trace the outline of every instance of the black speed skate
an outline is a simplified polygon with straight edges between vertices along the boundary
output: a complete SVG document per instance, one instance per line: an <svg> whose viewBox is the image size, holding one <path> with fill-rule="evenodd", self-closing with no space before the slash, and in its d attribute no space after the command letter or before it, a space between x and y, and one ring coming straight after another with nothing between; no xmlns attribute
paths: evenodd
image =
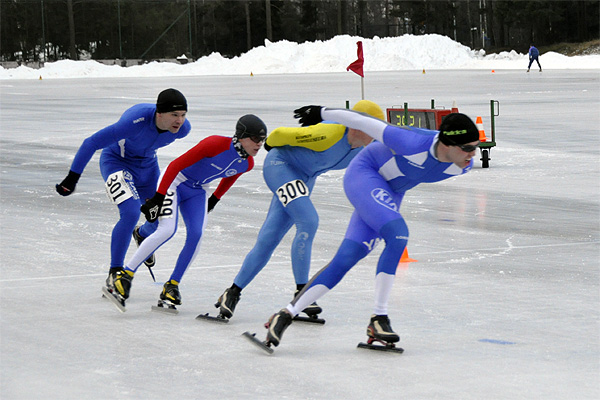
<svg viewBox="0 0 600 400"><path fill-rule="evenodd" d="M292 321L292 316L286 309L282 309L282 310L270 317L269 321L264 325L268 329L267 334L266 342L267 346L272 345L276 347L279 345L283 334L287 328L291 325Z"/></svg>
<svg viewBox="0 0 600 400"><path fill-rule="evenodd" d="M398 342L400 339L398 335L394 332L391 326L390 321L387 315L372 315L369 326L367 328L367 335L369 338L379 342L392 343Z"/></svg>
<svg viewBox="0 0 600 400"><path fill-rule="evenodd" d="M160 299L169 304L174 305L181 305L181 296L178 288L179 282L171 280L164 284L163 289L160 296Z"/></svg>
<svg viewBox="0 0 600 400"><path fill-rule="evenodd" d="M244 332L242 336L247 339L253 344L262 350L271 355L274 351L272 347L273 346L277 347L281 340L282 335L289 325L291 325L293 319L291 314L286 309L282 309L277 313L271 316L265 326L268 330L266 339L262 341L256 337L256 333L252 333L248 331Z"/></svg>
<svg viewBox="0 0 600 400"><path fill-rule="evenodd" d="M134 276L134 272L127 270L117 271L113 286L114 288L113 294L115 292L125 300L129 297L130 291L132 285L132 281Z"/></svg>
<svg viewBox="0 0 600 400"><path fill-rule="evenodd" d="M367 333L368 339L367 343L359 343L358 347L374 350L391 351L401 353L405 350L395 347L395 343L399 341L400 337L394 332L391 326L390 321L387 315L372 315L370 322L367 328ZM381 343L379 344L373 344L375 343Z"/></svg>
<svg viewBox="0 0 600 400"><path fill-rule="evenodd" d="M144 262L144 263L148 268L151 275L153 279L153 281L156 281L153 272L151 268L154 267L156 262L154 253L148 257ZM132 234L133 238L137 245L139 247L142 242L144 241L145 237L142 237L139 232L140 227L136 227L133 232Z"/></svg>
<svg viewBox="0 0 600 400"><path fill-rule="evenodd" d="M278 346L284 332L292 322L292 315L285 309L282 310L270 317L269 321L264 325L268 330L266 339L262 341L256 337L256 333L251 333L247 331L242 334L242 336L249 340L252 344L271 355L274 351L271 346Z"/></svg>
<svg viewBox="0 0 600 400"><path fill-rule="evenodd" d="M152 306L152 311L159 311L166 312L172 314L178 314L178 310L176 308L177 305L181 305L181 296L178 288L179 282L171 280L164 284L162 292L161 292L157 306Z"/></svg>
<svg viewBox="0 0 600 400"><path fill-rule="evenodd" d="M128 270L124 270L121 268L107 278L107 287L102 288L103 293L121 312L125 312L125 301L129 296L130 291L134 274L134 272ZM108 288L109 280L111 281L112 285Z"/></svg>
<svg viewBox="0 0 600 400"><path fill-rule="evenodd" d="M216 316L205 313L199 315L195 318L197 319L223 323L228 323L230 318L232 317L236 306L240 298L241 288L234 284L230 288L226 289L222 295L218 299L214 306L219 309L219 314Z"/></svg>
<svg viewBox="0 0 600 400"><path fill-rule="evenodd" d="M117 272L121 271L124 269L121 267L117 267L115 268L110 268L108 276L105 282L106 286L106 290L110 293L112 293L113 292L114 282L115 281Z"/></svg>
<svg viewBox="0 0 600 400"><path fill-rule="evenodd" d="M237 304L241 296L241 290L237 285L232 285L232 287L226 289L224 293L220 296L218 300L215 304L215 307L220 309L220 313L219 317L226 318L228 319L232 317L235 310Z"/></svg>

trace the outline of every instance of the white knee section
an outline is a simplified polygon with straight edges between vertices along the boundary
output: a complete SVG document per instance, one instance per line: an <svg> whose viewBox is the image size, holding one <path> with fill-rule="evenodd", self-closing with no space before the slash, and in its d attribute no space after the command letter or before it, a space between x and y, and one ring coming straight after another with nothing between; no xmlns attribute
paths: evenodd
<svg viewBox="0 0 600 400"><path fill-rule="evenodd" d="M374 315L388 315L388 303L395 277L395 275L388 274L383 272L381 272L376 275L375 284L375 298Z"/></svg>
<svg viewBox="0 0 600 400"><path fill-rule="evenodd" d="M155 232L143 240L139 247L130 260L125 264L125 268L135 271L146 259L172 236L175 232L177 227L176 218L161 219Z"/></svg>
<svg viewBox="0 0 600 400"><path fill-rule="evenodd" d="M300 297L295 299L286 307L289 312L294 316L298 315L300 312L327 293L330 289L323 285L315 285L304 292Z"/></svg>

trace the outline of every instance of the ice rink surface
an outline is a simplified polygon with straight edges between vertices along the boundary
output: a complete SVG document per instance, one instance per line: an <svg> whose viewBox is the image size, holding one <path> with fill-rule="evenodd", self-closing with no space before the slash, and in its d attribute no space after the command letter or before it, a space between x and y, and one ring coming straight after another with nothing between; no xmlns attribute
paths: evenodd
<svg viewBox="0 0 600 400"><path fill-rule="evenodd" d="M75 152L85 137L116 120L125 109L138 102L154 102L159 90L175 86L187 95L192 132L187 138L159 151L161 167L210 134L232 135L237 117L252 112L263 118L269 128L296 124L291 110L310 103L338 107L360 100L360 79L352 73L324 74L0 81L1 306L0 397L4 399L453 399L598 399L600 395L600 236L600 71L594 70L497 71L447 71L370 73L365 80L365 97L387 108L408 102L411 108L428 108L432 98L439 107L450 108L455 99L461 112L482 117L487 135L491 135L490 100L499 101L495 146L491 151L490 168L481 168L479 153L472 173L408 191L401 211L410 226L409 256L419 261L400 265L390 304L390 322L401 338L402 355L374 352L355 348L363 340L373 305L374 269L381 247L356 266L334 290L320 300L325 326L293 323L271 357L239 337L246 330L265 336L264 321L291 300L294 288L289 257L289 234L261 274L245 289L233 319L226 326L195 320L196 314L214 311L213 303L226 287L230 286L266 215L271 196L262 179L263 154L258 154L256 170L243 176L210 214L200 254L181 282L183 301L177 317L150 312L171 272L186 233L182 223L177 235L157 252L156 284L142 266L136 275L126 313L121 313L100 295L108 271L110 233L118 211L107 201L96 154L83 174L75 194L63 199L53 187L65 177ZM342 171L322 175L312 196L321 217L313 251L312 271L317 271L333 256L342 238L352 210L341 188Z"/></svg>

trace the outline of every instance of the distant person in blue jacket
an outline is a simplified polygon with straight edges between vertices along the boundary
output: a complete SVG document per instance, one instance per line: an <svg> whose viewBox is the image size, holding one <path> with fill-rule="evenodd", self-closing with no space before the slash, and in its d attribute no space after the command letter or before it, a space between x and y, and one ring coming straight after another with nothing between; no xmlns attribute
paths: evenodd
<svg viewBox="0 0 600 400"><path fill-rule="evenodd" d="M527 71L528 73L530 70L530 68L534 61L536 61L539 68L539 71L542 72L542 68L540 63L539 60L539 50L535 47L532 44L529 49L529 63Z"/></svg>
<svg viewBox="0 0 600 400"><path fill-rule="evenodd" d="M140 206L155 194L160 173L156 150L188 135L192 125L186 120L187 102L183 94L175 89L166 89L159 93L156 104L144 103L135 105L126 110L117 122L102 129L85 139L77 151L67 176L62 182L56 185L56 191L64 197L72 194L84 169L96 151L102 149L99 163L109 200L118 207L120 217L113 229L111 239L111 261L107 285L112 288L112 282L118 271L122 270L126 253L133 235L138 245L156 229L156 223L147 227L148 224L142 225L143 229L136 228L140 213ZM154 258L145 261L148 267L153 266ZM152 232L142 232L145 229Z"/></svg>

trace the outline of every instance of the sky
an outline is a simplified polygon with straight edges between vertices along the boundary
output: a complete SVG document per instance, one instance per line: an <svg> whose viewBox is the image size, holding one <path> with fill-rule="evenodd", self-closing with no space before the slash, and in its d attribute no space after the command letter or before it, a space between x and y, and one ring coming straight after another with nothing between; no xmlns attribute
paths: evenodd
<svg viewBox="0 0 600 400"><path fill-rule="evenodd" d="M526 69L529 56L515 51L487 54L482 50L473 50L443 35L429 34L419 36L409 35L394 37L366 39L349 35L338 36L326 41L298 43L286 41L270 42L266 40L263 46L256 47L238 57L227 59L218 53L214 53L184 65L170 62L153 62L140 66L122 67L118 65L105 65L92 60L84 61L64 60L47 64L40 69L21 67L7 69L0 67L0 79L40 79L102 77L136 77L173 76L274 74L341 72L356 59L357 41L363 41L365 73L381 71L468 69L479 70L483 69L502 70ZM568 57L554 52L541 54L540 60L543 69L600 69L600 55Z"/></svg>

